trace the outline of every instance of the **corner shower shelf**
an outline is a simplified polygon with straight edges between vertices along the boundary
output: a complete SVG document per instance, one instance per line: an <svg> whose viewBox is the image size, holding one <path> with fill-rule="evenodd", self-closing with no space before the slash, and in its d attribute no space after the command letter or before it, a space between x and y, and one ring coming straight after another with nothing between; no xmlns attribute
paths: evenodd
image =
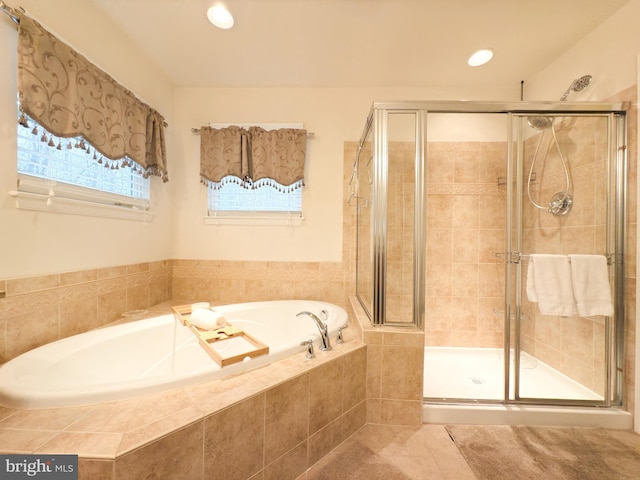
<svg viewBox="0 0 640 480"><path fill-rule="evenodd" d="M209 355L214 360L222 367L236 363L242 362L246 358L252 358L270 353L269 352L269 347L254 337L245 332L240 328L229 324L210 330L204 330L199 328L192 324L190 320L191 310L191 305L173 306L172 310L177 321L190 328L190 329L198 339L200 345ZM229 353L226 357L224 353Z"/></svg>

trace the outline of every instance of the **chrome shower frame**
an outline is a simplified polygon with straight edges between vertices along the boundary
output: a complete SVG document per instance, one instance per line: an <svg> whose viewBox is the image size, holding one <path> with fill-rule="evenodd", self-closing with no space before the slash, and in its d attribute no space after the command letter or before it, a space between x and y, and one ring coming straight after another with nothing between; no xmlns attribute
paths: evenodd
<svg viewBox="0 0 640 480"><path fill-rule="evenodd" d="M607 224L615 225L615 231L607 236L607 250L613 269L615 322L608 318L607 357L613 365L607 371L605 400L600 406L621 405L623 396L624 354L624 240L626 213L626 112L623 104L586 102L485 102L463 101L401 101L397 102L373 102L357 151L362 150L364 142L371 142L373 161L371 197L368 202L372 221L371 232L372 285L365 287L372 289L362 296L358 278L361 266L356 265L356 295L373 325L406 326L424 328L426 301L425 295L426 275L426 162L429 154L427 145L428 117L429 113L488 114L503 114L507 116L509 127L504 139L511 145L522 132L514 132L513 125L520 124L522 130L531 116L594 116L609 117L609 135L617 138L610 138L610 168L607 186L608 190ZM412 318L399 324L387 320L387 232L389 144L388 127L389 114L408 113L415 115L415 151L413 297ZM504 348L507 353L512 348L511 333L519 334L522 259L521 239L512 239L508 233L504 252L500 252L506 266L513 265L515 274L505 267L505 293L515 287L516 297L514 302L505 294L504 323ZM523 177L521 153L509 147L507 160L507 177L514 180L507 182L507 196L512 199L515 191L521 192ZM529 403L563 405L562 401L541 399L509 398L509 353L505 357L505 398L503 403ZM521 215L514 215L514 208L521 208L522 198L518 198L515 206L507 200L506 233L522 225ZM519 351L515 351L515 386L519 383ZM566 405L592 405L592 402L570 401Z"/></svg>

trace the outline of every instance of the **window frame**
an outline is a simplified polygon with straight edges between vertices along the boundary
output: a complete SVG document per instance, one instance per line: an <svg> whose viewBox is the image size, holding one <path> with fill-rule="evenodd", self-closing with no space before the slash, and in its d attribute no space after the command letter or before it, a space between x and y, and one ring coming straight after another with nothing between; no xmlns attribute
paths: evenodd
<svg viewBox="0 0 640 480"><path fill-rule="evenodd" d="M148 186L143 190L148 191L148 198L140 198L114 193L96 188L73 184L49 177L33 175L19 171L20 156L22 149L19 142L25 139L35 142L41 142L40 138L30 132L25 135L20 134L20 128L26 128L20 122L16 126L16 166L17 178L16 189L9 192L10 196L14 197L17 209L117 219L151 222L156 214L152 210L152 190L150 177L144 179ZM47 148L56 148L48 146L46 148L33 153L55 161L59 160L55 156L47 154ZM46 132L50 138L51 134L40 124L27 116L27 122ZM138 173L131 171L131 175L138 175ZM73 141L77 139L63 139ZM89 141L83 140L89 145Z"/></svg>
<svg viewBox="0 0 640 480"><path fill-rule="evenodd" d="M303 212L304 208L303 196L303 192L306 186L298 189L300 196L300 211L248 210L209 210L210 196L213 189L205 184L207 190L206 201L206 207L207 215L203 217L204 223L208 225L283 226L301 226L304 220ZM304 129L304 124L298 123L208 123L208 127L219 129L231 126L237 126L242 128L259 127L268 130L272 130L284 128L289 128Z"/></svg>

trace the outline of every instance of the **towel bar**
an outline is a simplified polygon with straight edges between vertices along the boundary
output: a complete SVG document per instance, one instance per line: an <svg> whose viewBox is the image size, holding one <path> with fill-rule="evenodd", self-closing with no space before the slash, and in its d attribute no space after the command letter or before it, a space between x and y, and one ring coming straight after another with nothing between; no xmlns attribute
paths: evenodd
<svg viewBox="0 0 640 480"><path fill-rule="evenodd" d="M532 254L527 253L515 252L509 252L507 253L500 252L496 253L496 257L507 257L506 263L511 263L515 264L520 263L524 260L528 260ZM609 253L604 255L607 259L607 265L613 265L616 261L616 256L620 259L617 263L621 263L622 254Z"/></svg>

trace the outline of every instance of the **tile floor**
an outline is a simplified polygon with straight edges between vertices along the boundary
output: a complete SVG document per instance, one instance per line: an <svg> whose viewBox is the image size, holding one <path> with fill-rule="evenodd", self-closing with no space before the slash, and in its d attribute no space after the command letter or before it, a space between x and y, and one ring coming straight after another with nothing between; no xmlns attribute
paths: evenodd
<svg viewBox="0 0 640 480"><path fill-rule="evenodd" d="M408 427L367 424L297 480L477 480L458 449L450 438L443 425L423 425L419 427Z"/></svg>

